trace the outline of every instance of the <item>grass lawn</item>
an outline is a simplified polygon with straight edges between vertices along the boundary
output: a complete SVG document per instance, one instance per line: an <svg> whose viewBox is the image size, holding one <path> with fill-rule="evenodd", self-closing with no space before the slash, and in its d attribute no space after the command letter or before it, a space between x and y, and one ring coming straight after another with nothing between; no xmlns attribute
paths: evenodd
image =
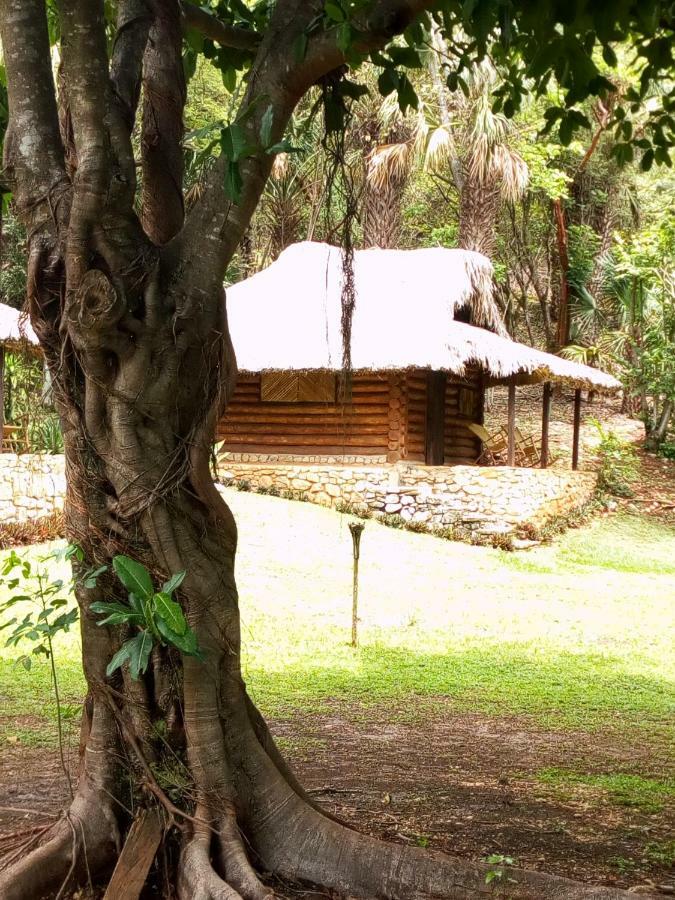
<svg viewBox="0 0 675 900"><path fill-rule="evenodd" d="M271 718L302 712L319 712L336 703L349 706L351 717L367 716L374 705L397 721L421 721L433 714L440 696L445 708L530 717L545 727L588 731L614 729L639 733L640 740L658 744L672 736L674 703L673 602L675 595L675 531L653 520L627 516L599 519L549 545L518 554L458 544L368 523L362 539L360 595L362 644L356 651L347 645L351 602L351 542L346 517L314 506L267 497L228 492L240 529L238 576L241 594L244 670L251 694ZM53 707L48 666L39 660L28 673L14 663L20 651L3 650L0 659L0 741L53 744ZM60 637L57 656L66 716L76 723L84 686L77 633ZM39 556L42 547L26 551Z"/></svg>

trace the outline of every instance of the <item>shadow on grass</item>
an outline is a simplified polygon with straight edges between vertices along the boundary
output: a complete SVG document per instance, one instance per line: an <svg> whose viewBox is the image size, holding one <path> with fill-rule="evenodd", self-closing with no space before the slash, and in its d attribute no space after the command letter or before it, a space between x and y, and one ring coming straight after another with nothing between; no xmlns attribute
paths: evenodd
<svg viewBox="0 0 675 900"><path fill-rule="evenodd" d="M250 663L247 673L250 691L268 714L281 715L298 708L319 711L332 701L364 708L387 706L399 720L415 721L433 715L433 698L446 698L459 710L472 710L497 715L526 715L549 727L589 730L604 728L638 729L653 733L655 738L672 732L672 710L675 703L675 686L665 678L634 670L625 659L602 654L555 653L546 648L524 652L522 645L482 644L453 648L444 653L425 653L379 645L366 646L355 651L345 647L332 651L330 659L277 666L272 670Z"/></svg>
<svg viewBox="0 0 675 900"><path fill-rule="evenodd" d="M451 708L500 716L528 716L541 725L553 729L640 731L642 740L657 742L675 736L672 710L675 706L675 685L639 657L618 657L610 654L559 652L553 646L487 641L450 645L445 652L427 652L373 642L355 650L345 644L342 632L330 629L319 634L286 635L282 652L274 657L269 644L253 647L244 662L244 674L252 695L267 715L281 717L298 712L328 712L335 703L356 719L382 708L382 717L419 724ZM55 709L47 665L36 665L27 673L11 660L0 660L0 739L9 733L35 732L35 738L54 729ZM67 717L75 720L85 687L78 657L69 656L59 661L59 676Z"/></svg>

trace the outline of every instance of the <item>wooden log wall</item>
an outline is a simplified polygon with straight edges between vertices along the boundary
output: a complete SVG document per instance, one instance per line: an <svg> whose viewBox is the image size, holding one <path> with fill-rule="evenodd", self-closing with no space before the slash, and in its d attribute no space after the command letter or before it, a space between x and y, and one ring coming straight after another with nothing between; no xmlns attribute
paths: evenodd
<svg viewBox="0 0 675 900"><path fill-rule="evenodd" d="M370 374L353 376L351 403L260 402L261 378L257 375L240 375L227 412L219 424L218 439L225 442L225 449L239 453L306 455L384 455L399 450L401 443L401 417L394 415L400 408L401 396L391 398L392 379L387 375ZM391 400L398 400L399 407L389 405Z"/></svg>
<svg viewBox="0 0 675 900"><path fill-rule="evenodd" d="M449 375L446 388L445 423L445 446L444 461L445 465L474 464L481 452L481 442L474 434L456 420L464 420L468 422L482 423L483 394L479 371L468 371L462 379Z"/></svg>
<svg viewBox="0 0 675 900"><path fill-rule="evenodd" d="M406 400L406 428L404 452L404 458L410 461L425 463L426 437L427 372L423 370L412 370L405 373L404 381Z"/></svg>
<svg viewBox="0 0 675 900"><path fill-rule="evenodd" d="M261 375L241 375L226 414L219 424L218 437L230 452L268 454L386 456L391 463L399 459L421 463L425 461L427 409L427 370L411 370L405 373L379 374L358 374L353 376L351 404L309 402L260 402ZM444 461L446 465L475 463L480 453L480 441L455 420L482 422L482 390L479 372L470 372L461 380L447 375L444 440Z"/></svg>

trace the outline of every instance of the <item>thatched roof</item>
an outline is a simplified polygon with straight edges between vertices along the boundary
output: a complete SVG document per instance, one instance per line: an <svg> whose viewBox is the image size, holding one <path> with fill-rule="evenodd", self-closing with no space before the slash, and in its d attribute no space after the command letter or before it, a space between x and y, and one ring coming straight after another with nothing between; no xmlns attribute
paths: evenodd
<svg viewBox="0 0 675 900"><path fill-rule="evenodd" d="M27 318L19 311L5 304L0 303L0 344L8 349L14 349L26 352L38 347L38 340Z"/></svg>
<svg viewBox="0 0 675 900"><path fill-rule="evenodd" d="M354 253L355 304L350 341L353 371L422 368L462 374L467 365L477 364L495 380L516 376L522 381L559 381L578 387L610 391L621 387L617 380L599 370L543 353L481 328L454 321L455 311L470 305L473 315L494 326L491 290L492 265L479 253L439 248L412 250L364 250ZM342 363L341 298L342 272L342 250L325 244L306 242L288 247L270 267L227 289L228 321L240 371L303 370L341 370Z"/></svg>

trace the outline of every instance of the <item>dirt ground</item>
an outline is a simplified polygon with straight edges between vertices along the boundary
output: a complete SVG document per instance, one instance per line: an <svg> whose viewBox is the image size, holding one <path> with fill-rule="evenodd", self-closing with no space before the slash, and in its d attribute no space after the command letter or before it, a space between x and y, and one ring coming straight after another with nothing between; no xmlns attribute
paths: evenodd
<svg viewBox="0 0 675 900"><path fill-rule="evenodd" d="M598 790L568 790L539 782L535 774L545 769L570 766L590 773L612 771L623 766L653 777L673 776L672 756L632 742L625 734L599 735L541 730L525 720L455 713L441 697L425 712L426 723L402 724L379 718L376 712L335 707L319 715L298 717L272 723L275 735L307 790L327 809L355 827L386 839L424 846L480 860L494 853L513 857L516 864L582 880L632 887L652 885L667 895L675 892L675 878L665 863L654 858L654 848L666 846L675 832L675 810L649 812L614 804ZM30 835L38 836L68 797L55 752L5 748L0 765L0 854L13 851ZM305 889L277 885L284 897L308 896Z"/></svg>

